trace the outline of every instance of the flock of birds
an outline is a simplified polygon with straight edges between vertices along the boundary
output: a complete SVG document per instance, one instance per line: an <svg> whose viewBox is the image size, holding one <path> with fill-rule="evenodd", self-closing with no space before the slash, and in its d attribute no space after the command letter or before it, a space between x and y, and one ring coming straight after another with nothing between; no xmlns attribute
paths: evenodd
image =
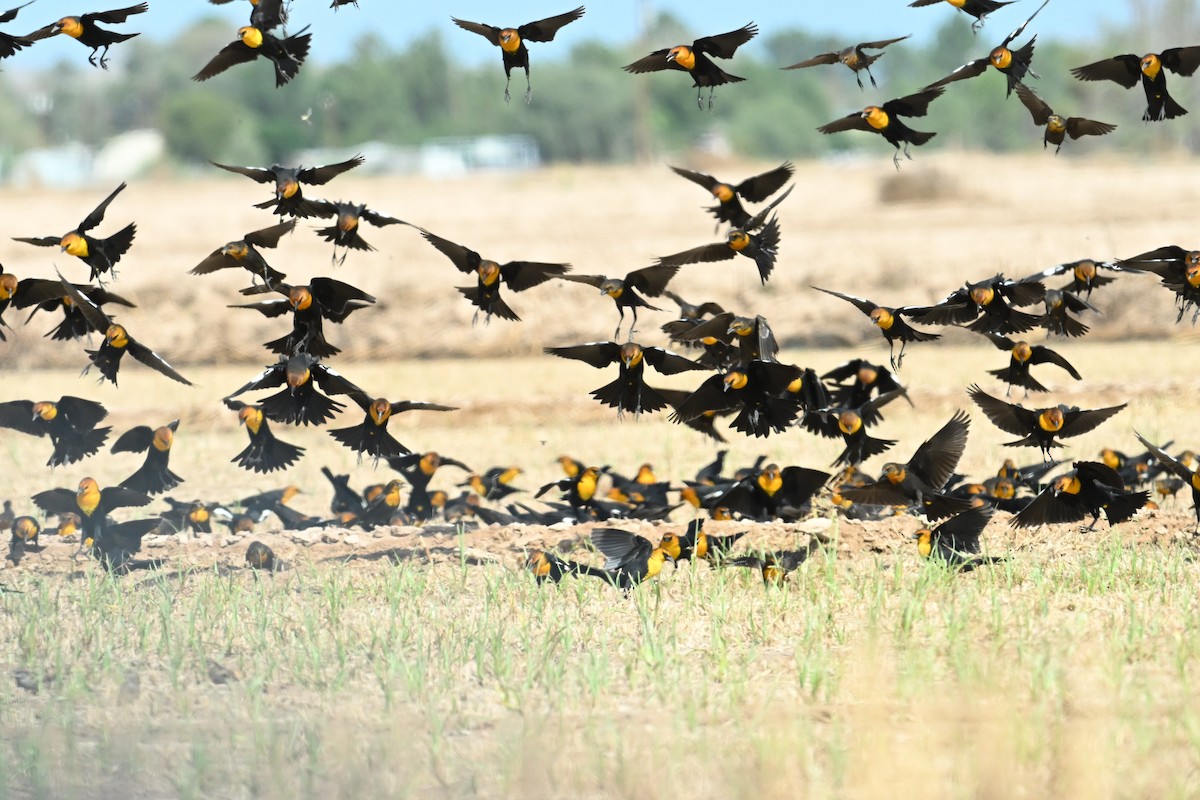
<svg viewBox="0 0 1200 800"><path fill-rule="evenodd" d="M993 425L1019 438L1007 446L1038 448L1044 461L1020 467L1008 459L988 479L973 482L957 473L971 422L961 409L903 461L888 462L872 477L859 466L898 443L871 435L886 404L909 395L898 377L907 345L939 339L927 326L965 326L1006 354L1006 363L988 374L1027 394L1048 392L1032 371L1057 367L1077 381L1083 378L1062 353L1022 337L1038 326L1068 341L1089 331L1079 316L1097 311L1092 294L1125 275L1152 274L1176 297L1179 317L1200 315L1200 253L1173 244L1119 260L1084 258L1013 279L998 274L967 282L928 307L886 305L829 288L813 287L850 303L870 319L893 350L889 366L857 358L823 374L780 361L776 337L765 317L731 313L715 302L691 303L668 289L686 264L749 259L765 286L775 269L782 235L776 210L792 191L790 163L735 183L673 166L675 173L708 191L717 203L707 210L728 229L724 238L667 256L622 276L572 274L570 264L521 260L495 261L460 243L358 203L314 198L311 190L364 163L357 157L332 165L263 168L213 164L271 187L272 195L255 206L275 215L275 222L214 249L190 271L195 276L233 268L249 272L245 308L290 323L266 346L272 361L222 400L248 432L249 444L231 460L259 474L286 470L305 450L276 436L270 425L324 426L352 401L362 412L361 422L327 431L331 437L377 467L383 460L398 477L356 491L345 476L323 469L333 491L329 517L307 517L287 505L297 488L287 487L224 504L164 498L169 510L156 517L115 522L116 509L144 506L183 483L168 464L179 422L131 428L114 441L112 452L146 452L144 465L119 484L102 488L95 479L37 493L30 501L111 570L129 569L146 533L210 529L215 520L243 533L272 513L289 529L331 525L362 527L470 519L503 525L666 518L686 505L698 514L683 534L667 533L658 544L617 528L597 528L591 539L607 560L601 569L536 550L526 564L541 580L593 574L626 588L658 573L665 561L694 558L757 568L770 583L796 568L814 549L733 557L728 551L739 536L706 535L703 519L801 520L825 503L849 518L868 519L912 513L929 521L915 536L919 552L968 570L996 560L980 553L979 536L996 508L1012 514L1012 525L1029 527L1105 517L1116 525L1151 502L1151 488L1163 499L1190 487L1200 529L1200 464L1191 450L1176 454L1139 436L1144 452L1132 455L1105 448L1099 461L1075 461L1062 473L1050 455L1063 439L1092 431L1126 406L1086 409L1058 404L1028 408L971 386L967 394ZM371 251L361 226L410 226L474 283L457 289L480 317L520 321L506 297L556 280L589 286L613 301L619 316L612 340L545 348L546 353L617 373L591 396L623 417L672 409L671 419L719 443L725 438L715 423L731 416L730 428L757 438L799 430L845 443L831 471L758 462L727 473L723 452L688 481L659 480L648 463L632 477L562 456L563 479L541 487L533 496L561 495L536 505L514 499L521 467L506 464L479 471L437 452L413 452L387 431L390 418L410 411L454 412L454 407L424 401L394 400L361 388L328 364L340 352L325 333L376 302L369 292L328 276L293 283L269 262L270 253L308 217L333 220L315 233L333 246L332 264L342 264L350 250ZM62 314L49 337L69 343L102 336L98 349L85 351L89 366L116 385L124 354L182 385L191 383L105 308L134 305L108 288L137 233L133 222L104 237L94 234L126 185L122 183L68 233L16 240L65 252L88 266L88 281L19 277L0 266L0 341L8 308ZM1033 40L1010 50L1047 0L999 46L915 94L859 111L820 129L878 131L898 149L929 140L897 117L922 115L947 84L996 68L1046 129L1046 143L1113 130L1111 125L1055 115L1023 82L1032 72ZM0 427L51 440L50 467L70 465L94 455L108 443L107 410L93 400L67 395L56 400L0 402ZM278 86L293 78L307 51L309 34L273 35L289 18L283 0L252 0L250 25L196 76L199 81L261 54L274 63ZM1188 76L1200 65L1200 46L1141 56L1120 56L1074 70L1081 79L1145 84L1148 120L1170 119L1186 113L1166 92L1164 69ZM704 89L742 80L719 69L710 57L729 58L758 32L751 26L655 52L625 67L628 71L685 70ZM104 65L108 47L133 35L98 28L148 10L141 5L63 19L26 37L0 36L0 58L58 32L80 39ZM526 42L545 42L585 13L582 8L510 29L453 19L501 47L507 79L514 68L530 69ZM675 302L679 314L661 330L686 355L634 341L639 312L660 296ZM898 36L819 55L786 69L838 63L865 73ZM9 501L0 519L12 532L10 561L37 550L42 521L14 513ZM650 386L648 369L659 374L708 373L691 392ZM1008 4L991 0L946 0L977 21ZM461 471L458 495L431 486L443 467ZM256 542L246 556L255 567L276 564L269 549ZM252 402L237 398L251 392L272 392ZM9 23L23 5L0 17Z"/></svg>

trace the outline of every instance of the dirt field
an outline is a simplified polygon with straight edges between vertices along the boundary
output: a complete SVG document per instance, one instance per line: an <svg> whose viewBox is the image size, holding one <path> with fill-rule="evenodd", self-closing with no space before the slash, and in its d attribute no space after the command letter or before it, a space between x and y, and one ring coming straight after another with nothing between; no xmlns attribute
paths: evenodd
<svg viewBox="0 0 1200 800"><path fill-rule="evenodd" d="M334 530L294 535L267 524L258 533L292 568L262 579L240 569L248 537L152 538L143 555L164 561L164 570L109 579L62 541L0 574L0 637L0 710L11 723L0 750L0 796L522 796L723 797L877 797L918 790L935 797L1192 796L1198 789L1200 711L1191 677L1198 663L1192 511L1183 491L1178 502L1116 528L1013 531L1001 513L984 534L990 551L1011 556L1004 566L964 577L923 567L912 550L913 518L874 523L829 522L827 505L801 526L756 526L740 548L796 547L817 531L835 543L782 590L764 591L754 574L683 564L629 599L594 581L541 590L516 568L528 547L553 547L595 563L583 528ZM1019 277L1066 260L1123 257L1171 243L1192 247L1200 187L1190 162L1112 162L1046 158L923 157L896 176L885 160L798 165L795 192L781 208L782 258L765 288L748 260L683 268L674 287L682 296L768 317L792 362L824 371L855 356L887 360L879 334L853 307L807 288L811 283L898 304L924 304L997 271ZM472 309L452 288L471 283L407 226L364 230L378 253L351 253L344 267L329 269L330 246L301 229L268 260L296 282L327 274L370 290L381 302L327 333L346 352L332 364L370 393L456 405L459 412L403 414L390 428L412 450L436 450L478 468L519 463L525 490L556 478L561 453L630 473L647 460L663 478L689 478L717 447L662 416L620 420L586 395L612 377L579 363L539 355L541 347L607 339L617 320L611 301L585 286L552 283L508 298L525 322L470 326ZM304 491L291 505L321 515L330 497L319 467L351 473L354 486L387 479L319 430L275 425L277 435L309 451L285 476L256 476L228 463L246 437L220 399L269 363L259 343L283 334L285 324L233 309L242 275L186 276L213 247L273 221L249 205L268 195L251 181L134 182L109 210L101 235L137 219L140 233L112 288L141 306L119 318L197 384L192 390L126 362L119 389L81 377L82 347L42 340L53 321L41 314L0 343L0 401L77 394L104 402L116 435L130 426L182 419L170 465L187 480L174 498L226 501L291 482ZM568 260L577 272L623 274L666 254L715 240L703 191L657 166L645 169L570 168L456 181L340 179L329 188L499 259ZM1086 340L1053 342L1085 377L1078 383L1051 367L1039 373L1053 403L1130 406L1096 431L1071 441L1065 458L1094 458L1102 446L1137 452L1132 430L1179 448L1200 444L1194 328L1175 324L1172 297L1149 276L1128 276L1093 297L1103 311ZM1003 395L985 371L1003 366L1007 356L967 332L947 331L944 342L910 348L902 374L914 404L889 407L879 433L901 443L866 468L907 455L960 407L973 417L963 472L986 478L1007 454L1032 463L1036 450L1013 451L964 394L970 382ZM135 470L142 456L105 454L50 473L48 442L0 431L0 495L28 514L28 495L91 475L111 486ZM87 193L0 192L12 236L65 232L106 193L103 186ZM823 469L841 445L796 432L754 441L728 431L731 468L757 457ZM85 278L84 265L55 252L3 241L0 263L19 276ZM695 163L688 165L734 178L771 165ZM659 345L666 312L646 315L638 340ZM209 659L231 668L240 680L216 684ZM433 485L451 490L461 475L447 469ZM37 695L3 679L31 674ZM699 381L684 374L658 383L683 388ZM623 525L656 539L663 526ZM360 421L357 409L330 427Z"/></svg>

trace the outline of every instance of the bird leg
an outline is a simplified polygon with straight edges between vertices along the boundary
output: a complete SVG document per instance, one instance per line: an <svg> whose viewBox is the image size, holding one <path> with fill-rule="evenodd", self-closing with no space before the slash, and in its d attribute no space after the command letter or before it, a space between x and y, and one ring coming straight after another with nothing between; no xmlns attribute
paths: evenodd
<svg viewBox="0 0 1200 800"><path fill-rule="evenodd" d="M699 109L703 110L702 93L702 88L698 86L697 89L697 104Z"/></svg>
<svg viewBox="0 0 1200 800"><path fill-rule="evenodd" d="M105 45L99 59L99 65L102 69L107 70L108 68L107 52L108 52L110 45Z"/></svg>
<svg viewBox="0 0 1200 800"><path fill-rule="evenodd" d="M898 172L900 169L900 149L897 147L896 151L893 158L893 162L896 169Z"/></svg>
<svg viewBox="0 0 1200 800"><path fill-rule="evenodd" d="M708 109L711 112L713 108L713 94L716 86L710 86L710 90L707 103Z"/></svg>
<svg viewBox="0 0 1200 800"><path fill-rule="evenodd" d="M628 340L632 342L633 335L636 331L637 315L637 306L631 307L632 319L631 325L627 333Z"/></svg>
<svg viewBox="0 0 1200 800"><path fill-rule="evenodd" d="M527 104L531 104L532 96L532 92L529 71L527 67L525 71L527 82L527 90L525 95L525 99Z"/></svg>
<svg viewBox="0 0 1200 800"><path fill-rule="evenodd" d="M624 312L623 307L618 305L619 321L617 326L614 332L613 341L619 341L619 333L622 322L623 324Z"/></svg>
<svg viewBox="0 0 1200 800"><path fill-rule="evenodd" d="M509 89L509 85L511 80L511 76L506 74L506 83L504 93L504 99L506 104L510 102L511 97Z"/></svg>

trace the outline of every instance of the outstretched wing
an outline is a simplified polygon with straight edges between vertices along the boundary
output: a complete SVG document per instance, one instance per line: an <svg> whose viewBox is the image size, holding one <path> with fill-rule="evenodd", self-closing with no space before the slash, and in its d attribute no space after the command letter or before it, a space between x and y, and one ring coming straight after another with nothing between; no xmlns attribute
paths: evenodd
<svg viewBox="0 0 1200 800"><path fill-rule="evenodd" d="M693 50L724 59L731 59L738 47L747 42L759 32L754 22L739 29L721 34L698 39L693 42Z"/></svg>
<svg viewBox="0 0 1200 800"><path fill-rule="evenodd" d="M1107 80L1115 82L1126 88L1133 88L1138 82L1141 75L1140 64L1141 59L1137 55L1131 54L1126 54L1071 69L1071 74L1081 81L1096 81Z"/></svg>
<svg viewBox="0 0 1200 800"><path fill-rule="evenodd" d="M143 2L133 6L101 12L95 12L81 15L80 20L86 27L90 23L98 22L111 23L118 23L123 22L131 15L148 12L148 3Z"/></svg>
<svg viewBox="0 0 1200 800"><path fill-rule="evenodd" d="M1035 124L1039 126L1046 125L1053 112L1050 106L1031 89L1022 82L1017 84L1015 91L1020 101L1029 111Z"/></svg>
<svg viewBox="0 0 1200 800"><path fill-rule="evenodd" d="M130 339L126 348L131 356L143 364L180 383L191 386L191 382L175 371L166 360L135 340Z"/></svg>
<svg viewBox="0 0 1200 800"><path fill-rule="evenodd" d="M94 209L80 224L76 230L81 233L91 230L103 220L105 212L108 206L118 194L126 188L126 183L122 182L119 186Z"/></svg>
<svg viewBox="0 0 1200 800"><path fill-rule="evenodd" d="M481 262L481 257L477 252L438 236L422 228L418 228L425 239L451 260L454 265L462 272L471 273L475 271Z"/></svg>
<svg viewBox="0 0 1200 800"><path fill-rule="evenodd" d="M750 202L762 202L781 188L793 174L794 168L790 162L785 162L781 166L767 172L754 176L743 181L735 187L737 193Z"/></svg>
<svg viewBox="0 0 1200 800"><path fill-rule="evenodd" d="M574 10L558 15L522 25L517 30L518 34L522 39L533 42L547 42L552 41L557 31L566 25L582 17L585 12L585 6L580 6Z"/></svg>
<svg viewBox="0 0 1200 800"><path fill-rule="evenodd" d="M323 185L335 177L364 163L364 157L359 154L352 158L345 161L334 164L311 168L301 169L298 173L298 181L310 185Z"/></svg>
<svg viewBox="0 0 1200 800"><path fill-rule="evenodd" d="M258 57L260 50L245 45L240 39L228 44L211 59L199 72L192 76L192 80L202 82L211 78L238 64L249 63Z"/></svg>
<svg viewBox="0 0 1200 800"><path fill-rule="evenodd" d="M457 18L451 17L452 21L459 27L465 30L481 35L494 45L500 45L499 38L501 29L495 26L463 20Z"/></svg>
<svg viewBox="0 0 1200 800"><path fill-rule="evenodd" d="M276 180L276 173L274 169L251 167L230 166L209 161L212 165L225 170L246 176L259 183L274 183Z"/></svg>

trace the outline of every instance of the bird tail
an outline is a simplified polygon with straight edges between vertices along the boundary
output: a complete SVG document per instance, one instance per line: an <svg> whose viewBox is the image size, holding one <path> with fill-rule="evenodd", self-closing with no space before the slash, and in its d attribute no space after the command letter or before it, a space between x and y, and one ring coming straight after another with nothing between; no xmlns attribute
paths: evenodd
<svg viewBox="0 0 1200 800"><path fill-rule="evenodd" d="M919 146L925 144L935 136L937 135L936 132L924 132L911 130L908 138L912 145Z"/></svg>
<svg viewBox="0 0 1200 800"><path fill-rule="evenodd" d="M667 402L656 390L639 382L630 382L622 376L612 382L593 391L591 395L604 405L635 414L657 411L667 406Z"/></svg>
<svg viewBox="0 0 1200 800"><path fill-rule="evenodd" d="M274 60L277 88L283 86L295 77L308 54L311 41L311 35L302 31L283 40L280 53Z"/></svg>
<svg viewBox="0 0 1200 800"><path fill-rule="evenodd" d="M130 223L126 227L109 237L104 241L105 249L108 250L114 261L120 256L125 254L131 245L136 233L136 223Z"/></svg>
<svg viewBox="0 0 1200 800"><path fill-rule="evenodd" d="M1113 499L1104 507L1106 516L1110 524L1117 524L1130 518L1149 501L1149 491L1139 491L1113 495Z"/></svg>
<svg viewBox="0 0 1200 800"><path fill-rule="evenodd" d="M474 305L482 310L489 316L493 315L509 321L520 321L520 317L509 307L501 297L495 297L487 306L481 301L479 287L472 287L457 287L458 291Z"/></svg>
<svg viewBox="0 0 1200 800"><path fill-rule="evenodd" d="M103 446L111 431L111 427L103 427L83 432L77 440L65 441L60 439L57 447L48 465L55 466L69 464L83 459L98 452Z"/></svg>
<svg viewBox="0 0 1200 800"><path fill-rule="evenodd" d="M1033 392L1047 392L1047 389L1029 374L1020 375L1016 374L1011 365L1002 369L988 371L988 373L1009 384L1019 386Z"/></svg>

